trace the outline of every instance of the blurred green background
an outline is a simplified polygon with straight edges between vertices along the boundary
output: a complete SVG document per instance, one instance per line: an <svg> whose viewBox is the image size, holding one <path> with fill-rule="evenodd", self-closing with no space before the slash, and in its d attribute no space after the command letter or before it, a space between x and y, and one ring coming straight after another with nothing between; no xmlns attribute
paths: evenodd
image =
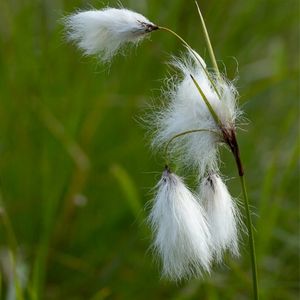
<svg viewBox="0 0 300 300"><path fill-rule="evenodd" d="M92 299L175 299L251 299L251 274L246 236L242 245L242 257L236 260L228 258L224 266L215 266L211 275L203 279L175 284L160 279L159 269L149 250L151 235L145 223L145 203L151 199L151 190L158 180L163 167L163 158L150 152L145 130L139 123L139 117L144 114L149 103L158 103L163 80L170 70L166 63L171 54L179 54L182 48L178 40L164 32L157 32L135 49L131 49L126 57L118 56L110 66L102 66L93 58L83 58L74 46L64 42L62 24L58 21L65 14L92 6L100 8L107 4L100 1L26 0L0 0L0 136L1 220L0 233L1 299ZM299 2L295 0L215 0L199 2L206 21L220 66L230 79L238 78L237 85L241 96L240 102L249 120L239 135L250 199L253 207L258 258L261 299L299 299L299 165L299 22ZM156 23L170 27L184 37L209 62L209 58L193 1L175 0L122 0L123 5L140 12ZM229 179L228 184L233 195L239 197L241 193L233 161L228 151L223 151L223 171ZM114 7L118 1L110 0L109 4Z"/></svg>

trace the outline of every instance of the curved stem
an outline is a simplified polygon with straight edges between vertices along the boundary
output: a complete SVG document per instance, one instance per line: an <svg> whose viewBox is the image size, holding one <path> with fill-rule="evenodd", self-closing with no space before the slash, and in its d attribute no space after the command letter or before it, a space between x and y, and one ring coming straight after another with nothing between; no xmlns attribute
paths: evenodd
<svg viewBox="0 0 300 300"><path fill-rule="evenodd" d="M211 84L217 95L220 100L221 98L221 96L214 81L211 77L207 70L203 65L203 64L199 58L194 52L194 51L190 45L179 35L174 31L166 27L158 26L158 29L160 29L168 32L175 36L177 38L188 48L195 58L199 63L204 72Z"/></svg>
<svg viewBox="0 0 300 300"><path fill-rule="evenodd" d="M172 137L167 143L165 147L164 154L164 155L166 162L167 166L169 164L168 159L168 150L171 143L176 139L182 136L193 133L202 132L208 132L215 133L217 135L221 136L218 132L211 129L191 129L193 130L188 130L177 134Z"/></svg>
<svg viewBox="0 0 300 300"><path fill-rule="evenodd" d="M161 26L158 26L158 30L159 29L166 31L170 33L179 39L184 45L190 49L192 49L190 45L179 35L174 31L169 28Z"/></svg>

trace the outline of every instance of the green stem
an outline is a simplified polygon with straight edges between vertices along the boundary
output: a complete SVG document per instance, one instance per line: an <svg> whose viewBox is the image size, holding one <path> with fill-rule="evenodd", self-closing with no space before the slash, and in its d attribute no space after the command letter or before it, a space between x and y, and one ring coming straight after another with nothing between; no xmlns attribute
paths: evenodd
<svg viewBox="0 0 300 300"><path fill-rule="evenodd" d="M253 232L253 227L250 209L249 206L249 202L246 187L244 176L244 175L238 177L240 177L240 178L242 190L244 201L244 205L246 213L247 224L249 243L251 261L252 269L253 289L254 298L255 300L259 300L258 287L257 265L256 261L256 257L255 244Z"/></svg>
<svg viewBox="0 0 300 300"><path fill-rule="evenodd" d="M230 129L222 128L223 136L225 142L229 147L235 159L236 164L241 183L241 185L244 201L244 205L246 216L246 224L248 232L249 244L252 272L252 276L253 292L254 300L259 300L258 285L257 269L256 256L255 245L253 231L253 226L249 204L244 175L243 165L240 156L239 146L237 141L236 134L234 129Z"/></svg>
<svg viewBox="0 0 300 300"><path fill-rule="evenodd" d="M220 74L216 59L214 53L210 39L205 23L205 22L198 4L196 0L195 2L198 12L200 18L203 31L206 41L208 49L209 54L216 73L217 73L217 76L220 77Z"/></svg>
<svg viewBox="0 0 300 300"><path fill-rule="evenodd" d="M181 132L175 135L171 138L170 138L165 147L164 155L166 162L167 165L169 165L168 158L168 150L171 143L176 139L185 135L195 133L204 132L208 132L213 133L220 136L221 137L219 133L217 131L210 129L191 129L193 130L189 130L182 132Z"/></svg>
<svg viewBox="0 0 300 300"><path fill-rule="evenodd" d="M218 116L208 100L200 86L194 77L190 73L190 76L192 80L200 94L208 109L217 125L221 126L221 122Z"/></svg>
<svg viewBox="0 0 300 300"><path fill-rule="evenodd" d="M7 237L7 241L9 246L9 254L12 266L13 272L13 278L15 287L16 297L17 300L24 300L21 284L17 271L17 258L18 244L13 228L10 218L6 211L4 204L2 200L2 195L0 191L0 222L1 220ZM1 298L1 293L0 296Z"/></svg>
<svg viewBox="0 0 300 300"><path fill-rule="evenodd" d="M198 57L195 53L195 52L189 44L179 35L174 31L166 27L158 26L158 30L159 29L166 31L170 33L180 40L185 46L192 54L198 62L206 75L216 93L219 99L221 99L221 95L219 91L218 90L213 78L210 75L206 68Z"/></svg>

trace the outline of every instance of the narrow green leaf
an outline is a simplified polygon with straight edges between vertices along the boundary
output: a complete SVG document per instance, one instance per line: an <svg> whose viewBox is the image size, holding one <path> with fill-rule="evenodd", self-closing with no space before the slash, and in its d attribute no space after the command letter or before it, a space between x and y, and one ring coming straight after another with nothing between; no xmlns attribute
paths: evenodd
<svg viewBox="0 0 300 300"><path fill-rule="evenodd" d="M122 166L116 164L111 167L111 171L118 183L123 193L124 193L125 199L134 216L138 217L142 211L142 207L140 199L137 188L133 180L128 173Z"/></svg>

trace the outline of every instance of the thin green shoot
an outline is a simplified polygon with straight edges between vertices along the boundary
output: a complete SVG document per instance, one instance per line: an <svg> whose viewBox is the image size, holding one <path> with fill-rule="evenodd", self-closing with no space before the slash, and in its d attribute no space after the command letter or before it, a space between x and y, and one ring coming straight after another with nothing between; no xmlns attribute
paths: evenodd
<svg viewBox="0 0 300 300"><path fill-rule="evenodd" d="M208 49L209 54L212 61L213 66L218 77L220 77L220 74L216 59L214 53L212 45L210 39L205 22L203 17L199 6L196 0L195 1L195 2L198 12L201 21L202 29L204 34Z"/></svg>
<svg viewBox="0 0 300 300"><path fill-rule="evenodd" d="M203 65L203 64L196 54L195 56L195 54L193 49L182 37L172 30L166 27L159 26L159 29L164 30L170 33L179 39L187 48L192 53L195 58L199 63L204 72L217 95L219 99L221 99L221 95L219 91L218 90L213 78L211 76L207 70Z"/></svg>
<svg viewBox="0 0 300 300"><path fill-rule="evenodd" d="M204 93L200 86L194 77L190 73L190 76L192 79L196 87L205 103L213 118L217 125L221 127L222 124L218 116L211 105Z"/></svg>
<svg viewBox="0 0 300 300"><path fill-rule="evenodd" d="M165 159L166 163L166 165L169 165L168 152L170 144L176 139L183 136L194 133L204 132L208 132L213 133L221 137L221 136L218 132L211 129L191 129L193 130L189 130L182 132L181 132L175 135L171 138L170 139L167 143L165 147L164 154Z"/></svg>

